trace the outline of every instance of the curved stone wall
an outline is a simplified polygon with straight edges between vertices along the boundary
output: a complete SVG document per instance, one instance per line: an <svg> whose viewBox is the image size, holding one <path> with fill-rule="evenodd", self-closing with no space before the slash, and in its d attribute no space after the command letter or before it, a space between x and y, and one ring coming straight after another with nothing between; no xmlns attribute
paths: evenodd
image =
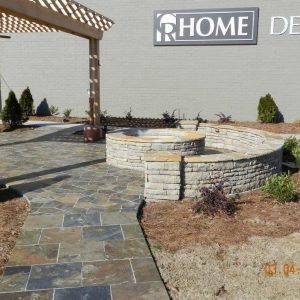
<svg viewBox="0 0 300 300"><path fill-rule="evenodd" d="M144 163L144 154L153 151L175 151L179 153L183 156L198 155L203 152L205 145L205 135L199 132L195 132L186 130L174 129L127 129L123 130L118 130L106 135L107 159L108 164L119 167L144 171L145 168Z"/></svg>
<svg viewBox="0 0 300 300"><path fill-rule="evenodd" d="M145 156L146 165L145 192L146 201L157 201L166 199L171 200L178 200L184 198L192 198L198 195L200 188L204 186L211 187L216 183L223 182L226 194L233 194L246 192L260 187L263 185L266 178L274 174L281 172L283 142L274 134L252 129L225 125L211 124L200 124L198 131L206 135L206 145L209 147L226 149L234 151L226 154L200 155L186 157L179 155L175 156L174 153L150 153Z"/></svg>

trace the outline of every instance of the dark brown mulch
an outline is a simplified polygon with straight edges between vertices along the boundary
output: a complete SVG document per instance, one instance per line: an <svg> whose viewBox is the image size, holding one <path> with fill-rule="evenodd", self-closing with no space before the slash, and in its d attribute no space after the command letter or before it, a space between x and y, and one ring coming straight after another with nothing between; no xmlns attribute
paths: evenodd
<svg viewBox="0 0 300 300"><path fill-rule="evenodd" d="M12 128L8 128L2 125L0 125L0 133L5 132L10 132L14 131L17 132L21 132L31 130L33 130L37 127L35 126L29 126L23 125L16 127Z"/></svg>
<svg viewBox="0 0 300 300"><path fill-rule="evenodd" d="M29 119L31 121L40 121L57 122L64 122L64 117L52 116L40 117L42 116L30 116ZM70 117L68 123L77 124L82 124L88 123L88 118L80 117Z"/></svg>
<svg viewBox="0 0 300 300"><path fill-rule="evenodd" d="M2 188L4 189L0 189L0 274L2 274L5 265L8 261L10 255L15 245L17 237L19 236L21 228L28 214L29 210L29 204L24 198L20 197L12 190Z"/></svg>
<svg viewBox="0 0 300 300"><path fill-rule="evenodd" d="M174 124L171 122L167 122L161 118L137 118L127 119L124 117L105 117L107 118L100 123L110 126L123 127L140 127L157 128L174 127ZM263 130L275 133L284 134L300 134L300 126L292 123L267 124L254 121L235 121L228 123L223 123L229 125L247 127L260 130ZM44 121L59 122L63 122L64 118L56 116L43 117L35 116L30 116L28 120L37 121ZM80 117L70 117L69 122L77 124L88 123L88 118ZM216 123L215 121L211 123Z"/></svg>
<svg viewBox="0 0 300 300"><path fill-rule="evenodd" d="M214 217L210 217L206 215L193 213L191 207L194 201L168 201L160 203L153 203L147 204L144 208L141 224L150 243L158 244L163 248L168 251L174 252L187 246L198 243L205 244L217 243L221 245L236 244L244 242L250 237L255 235L260 236L281 237L295 232L300 231L300 202L293 202L284 204L280 204L274 200L268 199L264 199L264 194L260 191L255 191L250 193L242 195L236 202L238 206L238 210L232 217L224 215L219 215ZM293 175L300 187L300 172Z"/></svg>

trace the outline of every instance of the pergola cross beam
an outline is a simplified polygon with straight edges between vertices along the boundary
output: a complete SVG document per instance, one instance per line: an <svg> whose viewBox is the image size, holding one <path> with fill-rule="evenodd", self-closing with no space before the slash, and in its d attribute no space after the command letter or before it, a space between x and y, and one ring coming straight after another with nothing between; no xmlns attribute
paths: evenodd
<svg viewBox="0 0 300 300"><path fill-rule="evenodd" d="M72 0L0 0L0 32L12 33L15 32L29 32L62 31L88 39L92 38L100 40L104 31L108 30L112 26L113 22L109 19L91 10ZM19 23L17 27L11 25ZM32 24L30 27L28 23Z"/></svg>

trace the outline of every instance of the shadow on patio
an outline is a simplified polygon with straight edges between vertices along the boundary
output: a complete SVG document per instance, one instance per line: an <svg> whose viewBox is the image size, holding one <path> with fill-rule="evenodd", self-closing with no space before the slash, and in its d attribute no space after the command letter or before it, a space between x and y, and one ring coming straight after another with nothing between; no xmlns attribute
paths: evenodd
<svg viewBox="0 0 300 300"><path fill-rule="evenodd" d="M91 161L83 162L71 165L64 166L46 170L35 172L33 172L21 175L8 178L0 179L0 185L3 184L8 184L9 182L13 182L21 180L24 180L37 177L48 175L52 174L71 170L75 169L89 166L106 162L106 159L97 159Z"/></svg>
<svg viewBox="0 0 300 300"><path fill-rule="evenodd" d="M43 142L53 142L76 143L80 143L85 144L83 136L80 132L82 129L82 125L74 127L58 130L42 136L27 140L8 143L0 143L0 147L2 147L16 145L28 143ZM104 144L106 140L102 140L96 143L100 144Z"/></svg>

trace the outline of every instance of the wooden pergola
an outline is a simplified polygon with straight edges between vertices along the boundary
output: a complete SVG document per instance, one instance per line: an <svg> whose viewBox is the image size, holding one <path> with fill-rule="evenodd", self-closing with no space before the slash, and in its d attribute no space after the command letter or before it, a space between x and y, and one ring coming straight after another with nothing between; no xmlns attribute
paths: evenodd
<svg viewBox="0 0 300 300"><path fill-rule="evenodd" d="M90 97L94 102L94 118L96 125L100 123L100 81L99 44L104 32L108 30L113 25L113 21L77 2L73 0L0 0L0 33L15 33L38 32L56 32L61 31L84 38L89 39L89 63L90 85Z"/></svg>

